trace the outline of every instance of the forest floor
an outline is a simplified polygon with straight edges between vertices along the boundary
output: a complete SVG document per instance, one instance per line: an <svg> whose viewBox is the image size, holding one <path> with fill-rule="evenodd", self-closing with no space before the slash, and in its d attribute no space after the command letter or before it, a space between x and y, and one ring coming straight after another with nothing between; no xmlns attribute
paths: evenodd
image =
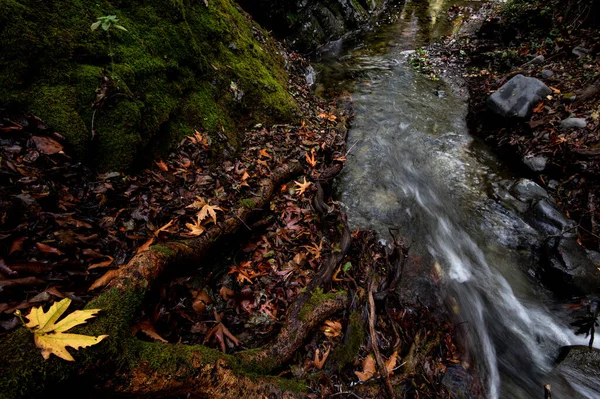
<svg viewBox="0 0 600 399"><path fill-rule="evenodd" d="M236 159L221 161L211 150L211 143L202 131L184 139L169 156L136 173L95 173L70 156L68 144L33 114L0 112L0 339L21 326L15 310L27 314L33 306L46 306L62 298L71 298L75 308L82 308L106 286L133 256L167 241L198 237L224 220L238 217L239 208L252 210L252 222L218 246L196 268L173 271L155 287L152 301L147 302L131 332L141 339L184 344L203 344L228 353L260 347L275 337L285 320L288 307L322 267L325 258L340 251L336 224L323 216L340 209L320 183L340 171L346 159L346 129L351 118L348 98L332 104L313 97L303 77L307 62L295 53L289 53L291 80L290 88L304 115L296 124L268 126L255 125L246 132L243 152ZM290 364L278 367L281 376L309 381L309 397L376 397L378 390L360 390L390 380L403 397L449 397L449 389L442 382L447 367L454 367L455 380L471 378L466 371L460 378L460 353L454 342L453 330L444 317L444 311L394 295L375 297L375 316L368 308L346 309L325 322L303 345ZM354 231L350 250L336 269L328 289L334 292L344 291L362 299L377 290L371 287L372 274L380 274L383 286L411 276L411 261L400 244L394 250L381 246L370 231ZM266 209L255 208L252 199L258 184L278 167L287 164L301 165L304 175L280 186ZM389 373L379 378L372 353L374 340ZM369 317L375 317L375 341L368 331ZM315 210L324 202L327 209Z"/></svg>
<svg viewBox="0 0 600 399"><path fill-rule="evenodd" d="M432 46L419 63L429 73L455 67L460 70L470 92L470 126L472 133L485 140L518 173L534 180L548 191L567 215L578 223L580 243L590 249L599 250L600 240L600 29L584 25L585 9L578 14L569 13L567 8L553 8L552 3L529 0L507 6L497 5L484 8L486 20L477 32L457 35ZM487 108L487 100L490 95L517 74L540 79L553 91L534 108L532 117L526 120L501 118ZM565 129L560 122L568 118L581 118L585 120L585 127ZM451 10L451 17L464 11L459 7Z"/></svg>

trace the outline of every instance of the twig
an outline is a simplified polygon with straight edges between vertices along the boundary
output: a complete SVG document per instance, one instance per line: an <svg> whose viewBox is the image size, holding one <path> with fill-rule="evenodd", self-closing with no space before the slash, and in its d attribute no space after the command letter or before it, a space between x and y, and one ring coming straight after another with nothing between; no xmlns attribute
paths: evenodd
<svg viewBox="0 0 600 399"><path fill-rule="evenodd" d="M380 375L383 377L382 379L386 394L389 399L394 399L394 394L388 371L379 351L375 329L375 306L373 294L374 288L374 280L371 275L368 292L369 310L369 330L371 338L371 343L375 356Z"/></svg>
<svg viewBox="0 0 600 399"><path fill-rule="evenodd" d="M546 384L544 387L544 395L545 399L552 399L551 388L550 384Z"/></svg>
<svg viewBox="0 0 600 399"><path fill-rule="evenodd" d="M361 140L356 140L352 145L346 152L345 156L348 156L352 150L358 143Z"/></svg>

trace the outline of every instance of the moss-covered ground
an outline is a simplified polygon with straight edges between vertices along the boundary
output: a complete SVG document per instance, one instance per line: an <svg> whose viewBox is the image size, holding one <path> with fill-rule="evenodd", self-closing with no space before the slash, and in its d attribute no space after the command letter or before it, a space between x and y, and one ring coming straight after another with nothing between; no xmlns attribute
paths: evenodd
<svg viewBox="0 0 600 399"><path fill-rule="evenodd" d="M164 152L173 144L196 129L208 132L219 150L231 153L239 149L241 141L236 129L241 123L288 120L296 112L296 105L287 91L287 76L282 55L267 33L250 20L232 0L215 0L207 3L187 1L130 1L2 0L0 10L0 47L3 53L0 59L0 104L5 107L28 109L44 120L50 128L65 136L81 159L103 170L123 169L133 164L140 153L158 150ZM89 29L96 17L115 14L127 31L112 28L107 31Z"/></svg>

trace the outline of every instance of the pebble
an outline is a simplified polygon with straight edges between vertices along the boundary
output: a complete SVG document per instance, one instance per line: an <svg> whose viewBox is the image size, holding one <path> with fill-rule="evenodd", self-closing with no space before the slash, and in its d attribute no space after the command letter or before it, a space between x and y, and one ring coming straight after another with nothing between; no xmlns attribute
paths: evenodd
<svg viewBox="0 0 600 399"><path fill-rule="evenodd" d="M560 126L561 130L565 130L577 128L585 128L587 124L585 118L569 118L565 119L560 122Z"/></svg>
<svg viewBox="0 0 600 399"><path fill-rule="evenodd" d="M548 79L554 76L554 72L551 70L545 69L547 70L543 70L540 75L543 79Z"/></svg>

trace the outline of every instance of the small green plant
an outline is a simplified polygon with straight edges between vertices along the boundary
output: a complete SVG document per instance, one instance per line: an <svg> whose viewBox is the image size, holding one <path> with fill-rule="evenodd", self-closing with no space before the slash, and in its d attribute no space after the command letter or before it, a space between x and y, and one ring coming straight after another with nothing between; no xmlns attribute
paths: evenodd
<svg viewBox="0 0 600 399"><path fill-rule="evenodd" d="M119 24L119 19L114 15L109 15L105 16L97 17L97 21L91 24L91 30L94 31L100 27L102 27L102 30L106 32L108 38L109 46L109 55L111 59L111 75L115 76L114 69L114 56L111 35L111 31L113 28L118 29L123 31L127 31L126 28Z"/></svg>

